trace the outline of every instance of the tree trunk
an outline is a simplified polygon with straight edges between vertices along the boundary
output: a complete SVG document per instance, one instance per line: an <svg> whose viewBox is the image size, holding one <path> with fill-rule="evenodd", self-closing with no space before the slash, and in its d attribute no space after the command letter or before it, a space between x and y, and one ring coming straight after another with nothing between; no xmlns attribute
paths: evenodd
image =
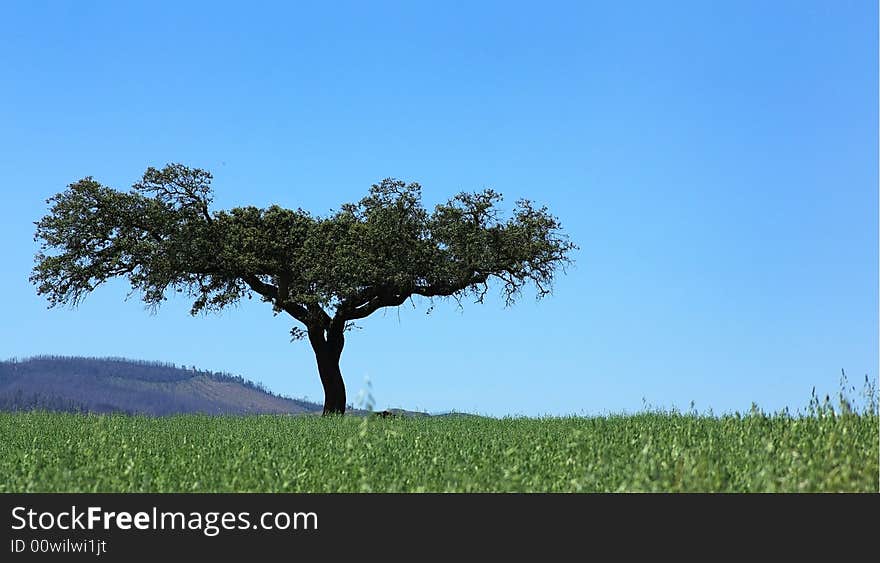
<svg viewBox="0 0 880 563"><path fill-rule="evenodd" d="M311 345L315 354L319 373L325 395L323 415L344 414L346 407L346 395L344 383L339 365L339 361L344 344L344 337L341 330L327 330L325 335L324 329L318 328L310 328L308 332Z"/></svg>

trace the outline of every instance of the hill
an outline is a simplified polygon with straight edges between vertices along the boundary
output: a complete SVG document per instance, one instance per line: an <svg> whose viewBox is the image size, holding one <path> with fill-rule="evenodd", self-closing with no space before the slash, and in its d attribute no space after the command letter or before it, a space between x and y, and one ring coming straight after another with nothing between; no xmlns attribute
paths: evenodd
<svg viewBox="0 0 880 563"><path fill-rule="evenodd" d="M163 415L186 413L231 414L253 414L276 413L298 414L320 412L321 406L310 402L283 397L272 393L261 386L234 375L185 368L166 363L139 361L117 358L98 358L40 356L23 360L0 361L0 411L40 409L54 411L81 412L118 412Z"/></svg>

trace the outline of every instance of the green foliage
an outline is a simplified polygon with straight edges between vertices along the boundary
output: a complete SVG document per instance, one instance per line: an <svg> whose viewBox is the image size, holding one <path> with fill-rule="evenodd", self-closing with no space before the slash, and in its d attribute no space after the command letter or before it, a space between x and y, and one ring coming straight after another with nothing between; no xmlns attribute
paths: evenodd
<svg viewBox="0 0 880 563"><path fill-rule="evenodd" d="M509 304L526 285L533 285L540 297L548 293L557 269L566 265L575 246L562 234L560 222L544 208L519 200L511 218L501 221L497 207L502 197L492 190L460 194L429 212L421 204L421 186L388 178L370 188L369 195L327 217L316 217L300 209L241 207L225 211L211 211L211 173L173 163L160 170L150 167L130 192L119 192L86 177L50 199L50 212L38 222L35 238L42 244L30 279L51 304L77 305L83 297L109 278L125 276L148 305L157 306L172 292L181 292L193 298L192 312L218 310L254 293L272 304L275 311L288 313L308 328L338 329L381 308L399 305L412 296L458 299L469 294L481 301L492 280L496 280Z"/></svg>
<svg viewBox="0 0 880 563"><path fill-rule="evenodd" d="M737 492L780 491L878 491L878 416L873 412L805 416L767 415L757 411L751 414L715 417L673 413L658 413L590 418L496 419L473 417L392 418L255 416L249 417L180 416L163 418L35 413L0 414L0 492L65 491L199 491L333 492L342 491L473 491L714 491Z"/></svg>

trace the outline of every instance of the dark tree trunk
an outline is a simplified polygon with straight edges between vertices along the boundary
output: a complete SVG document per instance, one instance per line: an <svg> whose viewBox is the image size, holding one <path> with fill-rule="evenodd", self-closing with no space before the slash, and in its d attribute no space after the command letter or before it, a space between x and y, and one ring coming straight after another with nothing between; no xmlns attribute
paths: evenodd
<svg viewBox="0 0 880 563"><path fill-rule="evenodd" d="M323 415L344 414L346 407L346 395L344 383L339 365L339 361L344 344L344 336L342 330L331 329L326 331L320 328L310 328L308 332L311 345L315 354L319 373L325 395Z"/></svg>

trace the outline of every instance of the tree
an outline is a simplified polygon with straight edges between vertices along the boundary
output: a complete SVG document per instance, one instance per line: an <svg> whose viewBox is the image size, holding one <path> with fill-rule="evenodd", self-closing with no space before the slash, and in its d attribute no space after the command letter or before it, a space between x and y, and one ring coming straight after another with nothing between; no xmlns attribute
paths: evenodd
<svg viewBox="0 0 880 563"><path fill-rule="evenodd" d="M344 413L347 398L339 364L347 330L357 321L384 307L395 307L414 297L432 299L473 297L481 303L492 281L498 282L507 305L512 304L526 284L535 286L539 298L549 293L556 271L570 262L569 253L577 247L562 233L558 219L525 199L517 202L512 218L502 221L497 208L502 196L491 190L459 194L429 213L421 204L421 186L388 178L372 186L367 196L326 217L318 217L300 209L239 207L224 211L212 211L211 173L172 163L160 170L150 167L128 193L112 189L88 176L47 200L51 211L36 223L35 239L41 244L30 279L52 307L61 304L77 306L85 296L108 279L125 276L147 304L155 308L171 293L182 293L193 299L191 313L218 311L254 294L272 305L275 314L286 313L300 324L291 331L293 338L307 338L313 349L325 394L324 413Z"/></svg>

